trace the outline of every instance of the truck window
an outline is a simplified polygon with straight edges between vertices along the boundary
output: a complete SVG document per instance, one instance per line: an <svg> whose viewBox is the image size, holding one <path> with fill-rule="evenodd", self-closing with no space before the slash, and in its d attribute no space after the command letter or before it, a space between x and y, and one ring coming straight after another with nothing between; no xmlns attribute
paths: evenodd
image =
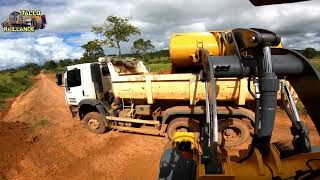
<svg viewBox="0 0 320 180"><path fill-rule="evenodd" d="M102 70L102 75L105 76L109 76L110 74L108 67L102 67L101 72Z"/></svg>
<svg viewBox="0 0 320 180"><path fill-rule="evenodd" d="M81 84L81 80L80 69L74 69L67 72L67 86L69 87L73 87L80 86Z"/></svg>

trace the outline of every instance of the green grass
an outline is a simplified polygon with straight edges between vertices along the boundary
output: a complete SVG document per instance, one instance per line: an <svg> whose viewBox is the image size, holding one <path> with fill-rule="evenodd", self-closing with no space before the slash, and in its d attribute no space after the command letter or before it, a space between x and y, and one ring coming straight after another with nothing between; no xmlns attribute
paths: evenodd
<svg viewBox="0 0 320 180"><path fill-rule="evenodd" d="M171 68L171 64L169 63L165 63L167 64L148 64L146 65L149 72L160 72L162 70L169 69Z"/></svg>
<svg viewBox="0 0 320 180"><path fill-rule="evenodd" d="M316 59L312 59L310 60L311 62L319 72L320 70L320 58Z"/></svg>
<svg viewBox="0 0 320 180"><path fill-rule="evenodd" d="M170 69L171 67L171 66L170 62L169 57L163 56L161 57L151 57L153 58L146 57L142 59L143 58L136 58L139 60L143 61L145 65L146 65L149 72L159 72L166 69Z"/></svg>
<svg viewBox="0 0 320 180"><path fill-rule="evenodd" d="M154 57L156 58L148 59L144 60L145 64L166 64L170 63L169 57Z"/></svg>
<svg viewBox="0 0 320 180"><path fill-rule="evenodd" d="M41 118L37 118L34 122L34 123L29 124L27 129L29 132L34 133L36 129L42 128L43 127L47 125L48 125L49 121L45 118L43 117L39 117Z"/></svg>
<svg viewBox="0 0 320 180"><path fill-rule="evenodd" d="M21 71L13 72L0 73L0 107L1 109L5 109L8 108L5 102L5 99L10 98L17 96L23 91L27 90L31 85L32 84L32 80L31 80L28 72L24 70L19 70Z"/></svg>

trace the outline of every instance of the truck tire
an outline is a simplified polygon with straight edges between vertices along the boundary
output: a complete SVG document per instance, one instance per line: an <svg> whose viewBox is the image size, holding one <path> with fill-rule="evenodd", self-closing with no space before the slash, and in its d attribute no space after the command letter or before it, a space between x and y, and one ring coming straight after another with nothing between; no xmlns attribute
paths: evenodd
<svg viewBox="0 0 320 180"><path fill-rule="evenodd" d="M91 112L87 114L86 114L83 119L83 123L84 123L86 128L90 131L97 134L101 134L105 132L107 128L106 128L104 120L104 118L100 113L96 112Z"/></svg>
<svg viewBox="0 0 320 180"><path fill-rule="evenodd" d="M200 128L197 121L193 119L186 117L179 117L174 119L169 123L169 124L167 128L167 133L168 137L171 141L175 138L174 137L175 132L195 132L196 134L196 138L198 138L200 133Z"/></svg>
<svg viewBox="0 0 320 180"><path fill-rule="evenodd" d="M218 124L219 124L218 132L219 130L218 141L219 145L226 147L232 147L240 145L246 142L249 137L250 137L250 133L249 124L244 120L237 119L233 118L234 119L229 119L219 120Z"/></svg>

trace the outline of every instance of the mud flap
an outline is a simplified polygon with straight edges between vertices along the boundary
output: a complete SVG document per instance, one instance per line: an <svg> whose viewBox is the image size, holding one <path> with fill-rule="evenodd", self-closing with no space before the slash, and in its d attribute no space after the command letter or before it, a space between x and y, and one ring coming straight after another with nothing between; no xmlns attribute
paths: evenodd
<svg viewBox="0 0 320 180"><path fill-rule="evenodd" d="M110 128L110 124L108 119L105 118L107 115L108 117L108 114L105 109L103 105L99 104L97 105L96 106L97 110L98 108L99 113L103 115L104 116L105 127L106 126L108 128Z"/></svg>

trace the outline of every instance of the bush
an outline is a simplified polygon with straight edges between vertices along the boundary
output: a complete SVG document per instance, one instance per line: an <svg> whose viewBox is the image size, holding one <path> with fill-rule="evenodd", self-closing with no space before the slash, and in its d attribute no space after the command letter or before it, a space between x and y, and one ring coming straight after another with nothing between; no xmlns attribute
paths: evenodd
<svg viewBox="0 0 320 180"><path fill-rule="evenodd" d="M25 70L27 71L29 75L35 75L39 73L41 69L40 66L34 63L29 63L24 66L19 69L21 70ZM15 73L18 71L16 70L14 73Z"/></svg>
<svg viewBox="0 0 320 180"><path fill-rule="evenodd" d="M0 84L0 88L2 93L12 93L12 89L7 86L9 85L5 84Z"/></svg>
<svg viewBox="0 0 320 180"><path fill-rule="evenodd" d="M313 48L306 48L303 53L303 55L309 59L311 59L317 55L317 51Z"/></svg>
<svg viewBox="0 0 320 180"><path fill-rule="evenodd" d="M46 62L45 62L43 66L44 69L49 70L53 70L57 67L57 63L55 61L51 60Z"/></svg>
<svg viewBox="0 0 320 180"><path fill-rule="evenodd" d="M14 76L13 78L12 76L12 81L16 83L18 83L22 85L28 85L26 86L30 85L30 83L28 79L28 77L18 77Z"/></svg>
<svg viewBox="0 0 320 180"><path fill-rule="evenodd" d="M163 57L159 58L149 59L148 63L151 64L165 64L170 63L169 58L167 57Z"/></svg>
<svg viewBox="0 0 320 180"><path fill-rule="evenodd" d="M4 99L17 96L22 91L24 91L28 89L32 83L31 78L30 80L28 70L23 70L23 68L26 69L30 69L30 66L26 67L23 67L18 70L14 73L10 72L2 73L0 75L0 108L6 108L7 106Z"/></svg>

